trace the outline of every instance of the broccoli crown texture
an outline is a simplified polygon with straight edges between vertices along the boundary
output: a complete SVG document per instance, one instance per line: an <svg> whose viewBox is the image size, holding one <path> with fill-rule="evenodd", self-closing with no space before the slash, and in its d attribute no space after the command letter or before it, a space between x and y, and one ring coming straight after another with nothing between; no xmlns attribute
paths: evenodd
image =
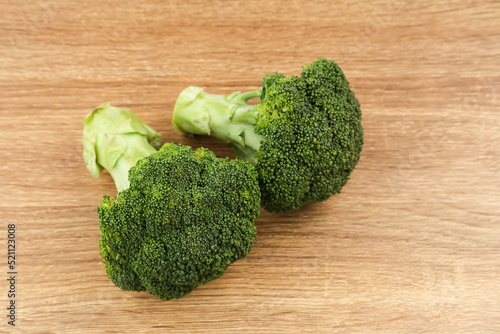
<svg viewBox="0 0 500 334"><path fill-rule="evenodd" d="M260 212L260 191L254 166L242 160L219 159L209 150L201 148L194 151L188 146L168 143L153 153L146 153L128 170L129 187L120 191L112 201L107 195L98 208L101 235L100 250L109 277L120 289L148 292L165 300L182 297L197 287L221 276L231 263L246 256L252 246L256 233L254 222ZM134 145L144 146L144 141L138 141L126 131L123 138L102 142L103 145L127 145L127 152L135 152ZM118 148L108 149L98 147L98 152L125 152Z"/></svg>
<svg viewBox="0 0 500 334"><path fill-rule="evenodd" d="M178 129L188 134L210 134L229 142L240 157L255 164L262 194L262 207L271 212L282 212L299 209L306 202L317 202L325 200L342 189L359 159L363 144L363 134L360 105L342 71L335 62L321 58L304 67L300 77L293 76L287 77L277 73L264 76L263 87L255 91L242 94L238 92L225 96L204 93L202 89L197 87L189 87L180 95L175 107L173 122ZM256 105L247 105L247 100L256 96L261 96L261 102Z"/></svg>
<svg viewBox="0 0 500 334"><path fill-rule="evenodd" d="M186 295L198 286L221 276L231 263L246 256L252 246L256 233L254 221L259 215L260 199L258 184L254 170L245 161L219 159L209 150L200 148L193 152L189 146L166 144L157 153L140 160L130 171L130 188L123 191L111 202L106 196L98 209L100 220L101 236L100 247L108 275L117 286L125 290L147 291L166 300Z"/></svg>

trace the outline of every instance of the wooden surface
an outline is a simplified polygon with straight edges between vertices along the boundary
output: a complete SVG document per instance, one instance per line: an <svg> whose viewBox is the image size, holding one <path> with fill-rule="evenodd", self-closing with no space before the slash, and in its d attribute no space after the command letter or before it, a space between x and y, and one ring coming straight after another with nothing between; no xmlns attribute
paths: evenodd
<svg viewBox="0 0 500 334"><path fill-rule="evenodd" d="M7 248L7 223L17 224L17 333L500 333L500 34L498 1L323 1L281 0L230 2L219 0L202 1L34 0L0 0L0 248ZM228 146L213 139L183 137L170 126L173 105L180 91L189 84L204 86L210 92L221 93L258 88L264 74L278 71L288 75L300 73L300 66L320 56L336 60L344 70L362 106L365 144L361 160L342 194L322 203L306 206L300 212L278 215L263 212L256 223L259 232L250 256L232 265L223 277L201 287L183 299L166 302L148 294L119 291L106 276L98 248L99 232L96 208L104 194L115 194L114 184L107 173L93 180L82 162L82 119L89 111L105 101L131 109L163 135L164 141L209 147L220 156L233 156ZM6 316L7 299L6 260L1 259L0 292L0 332L11 332Z"/></svg>

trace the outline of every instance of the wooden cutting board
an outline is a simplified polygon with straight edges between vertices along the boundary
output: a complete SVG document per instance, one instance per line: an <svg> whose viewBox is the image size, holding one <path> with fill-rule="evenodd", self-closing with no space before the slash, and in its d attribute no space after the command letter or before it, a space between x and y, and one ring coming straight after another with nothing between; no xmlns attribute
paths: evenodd
<svg viewBox="0 0 500 334"><path fill-rule="evenodd" d="M3 250L0 285L1 332L44 333L500 333L500 26L500 4L496 1L323 1L283 0L228 2L220 0L202 1L32 0L18 1L0 0L0 246ZM264 74L278 71L286 75L296 75L317 56L332 59L341 65L362 105L365 142L361 160L342 193L325 202L308 205L298 212L277 215L263 212L256 223L259 232L250 256L233 264L222 278L204 285L183 299L166 302L148 294L121 291L107 278L98 248L99 232L96 208L105 194L115 195L114 183L107 173L93 180L82 161L82 117L103 102L131 109L162 135L164 141L209 147L219 156L235 157L228 146L212 138L185 138L171 126L172 109L180 90L191 84L205 87L207 91L224 94L258 88ZM7 260L8 224L15 224L16 255L15 280L15 328L7 324L10 304Z"/></svg>

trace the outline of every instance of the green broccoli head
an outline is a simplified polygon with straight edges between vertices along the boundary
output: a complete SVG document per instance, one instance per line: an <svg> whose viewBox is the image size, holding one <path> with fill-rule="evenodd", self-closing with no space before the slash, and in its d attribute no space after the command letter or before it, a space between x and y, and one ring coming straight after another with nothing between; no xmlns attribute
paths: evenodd
<svg viewBox="0 0 500 334"><path fill-rule="evenodd" d="M129 187L120 191L113 201L106 195L98 209L101 235L100 249L108 276L121 290L146 291L165 300L182 297L197 287L221 276L231 263L246 256L252 246L256 233L254 222L260 211L260 194L255 167L242 160L219 159L209 150L201 148L194 151L188 146L167 143L157 152L146 154L135 163L128 172ZM149 145L147 141L128 140L130 133L124 133L118 143L128 146L127 152L136 145ZM112 151L103 149L98 152Z"/></svg>
<svg viewBox="0 0 500 334"><path fill-rule="evenodd" d="M280 74L266 75L263 81L263 87L256 91L242 94L236 93L225 96L204 93L201 88L190 87L185 90L197 91L196 95L186 96L182 92L174 109L173 124L184 133L211 134L230 143L240 157L255 164L262 194L262 207L271 212L282 212L299 209L306 202L317 202L325 200L342 189L359 159L363 143L363 133L360 106L343 73L335 62L324 59L319 59L304 67L300 77L292 76L287 78ZM246 100L256 96L261 96L261 102L256 105L247 105Z"/></svg>

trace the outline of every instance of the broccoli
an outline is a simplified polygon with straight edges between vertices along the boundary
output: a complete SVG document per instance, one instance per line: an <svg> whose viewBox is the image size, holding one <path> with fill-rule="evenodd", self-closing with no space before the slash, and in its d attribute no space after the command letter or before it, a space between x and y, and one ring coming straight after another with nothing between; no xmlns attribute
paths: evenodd
<svg viewBox="0 0 500 334"><path fill-rule="evenodd" d="M186 134L212 135L231 144L239 157L254 164L257 170L261 192L262 207L271 212L283 212L299 209L304 203L324 201L334 194L339 193L348 180L359 159L363 144L363 132L360 105L342 71L335 62L319 58L309 65L304 66L300 77L294 76L286 77L277 73L265 76L261 89L244 93L237 92L227 95L206 94L202 88L191 86L182 91L175 105L173 117L173 126ZM252 105L246 104L249 99L260 97L260 103Z"/></svg>
<svg viewBox="0 0 500 334"><path fill-rule="evenodd" d="M194 151L188 146L167 143L157 151L161 140L160 135L145 124L130 111L105 104L92 111L84 120L84 159L91 174L96 178L103 169L108 170L115 182L119 194L112 200L106 195L98 208L101 238L99 246L108 277L122 290L146 291L165 300L182 297L197 287L221 276L232 262L247 256L257 232L254 223L260 212L260 192L255 168L251 164L241 160L219 159L209 149L200 148Z"/></svg>

